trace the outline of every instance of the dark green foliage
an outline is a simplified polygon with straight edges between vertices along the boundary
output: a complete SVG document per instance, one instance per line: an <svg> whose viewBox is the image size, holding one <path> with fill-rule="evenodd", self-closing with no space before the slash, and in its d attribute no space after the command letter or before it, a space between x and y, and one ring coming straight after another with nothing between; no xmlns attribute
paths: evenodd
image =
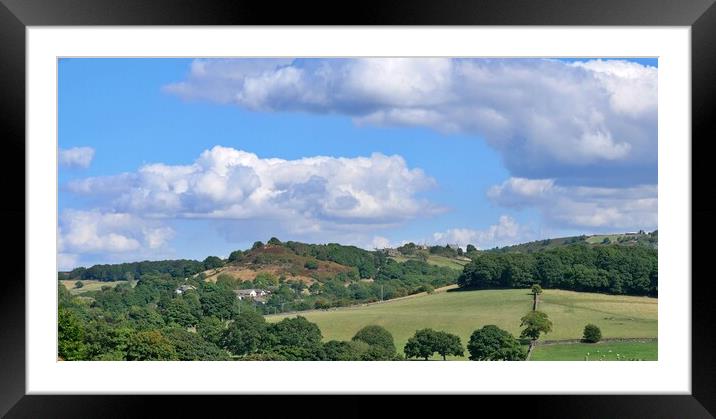
<svg viewBox="0 0 716 419"><path fill-rule="evenodd" d="M72 297L70 293L65 286L61 283L59 283L58 286L58 307L61 308L71 304Z"/></svg>
<svg viewBox="0 0 716 419"><path fill-rule="evenodd" d="M132 335L128 341L126 359L139 361L146 360L177 360L178 356L174 348L168 339L158 330L147 330L138 332Z"/></svg>
<svg viewBox="0 0 716 419"><path fill-rule="evenodd" d="M537 340L541 334L548 334L552 329L552 323L549 319L546 313L539 311L531 311L521 318L521 322L520 326L525 328L521 333L520 337L524 338L528 338L532 340Z"/></svg>
<svg viewBox="0 0 716 419"><path fill-rule="evenodd" d="M214 269L219 268L224 266L224 264L223 260L216 256L209 256L202 262L205 270Z"/></svg>
<svg viewBox="0 0 716 419"><path fill-rule="evenodd" d="M364 360L364 356L369 353L370 345L361 341L338 341L332 340L324 344L324 352L327 360L336 361L353 361Z"/></svg>
<svg viewBox="0 0 716 419"><path fill-rule="evenodd" d="M236 318L223 333L220 343L220 346L226 349L235 355L244 355L257 352L265 346L267 342L267 325L263 316L252 311L244 311L236 316Z"/></svg>
<svg viewBox="0 0 716 419"><path fill-rule="evenodd" d="M543 291L541 286L538 284L534 284L531 289L531 293L534 294L538 294L536 295L542 294Z"/></svg>
<svg viewBox="0 0 716 419"><path fill-rule="evenodd" d="M269 245L280 245L282 244L280 240L275 237L271 237L267 243Z"/></svg>
<svg viewBox="0 0 716 419"><path fill-rule="evenodd" d="M75 284L74 283L76 289L79 289L83 287L84 285L82 281L76 281Z"/></svg>
<svg viewBox="0 0 716 419"><path fill-rule="evenodd" d="M441 331L435 332L435 344L434 348L437 353L443 357L443 361L448 356L464 356L464 351L459 336Z"/></svg>
<svg viewBox="0 0 716 419"><path fill-rule="evenodd" d="M430 254L442 256L450 258L454 258L458 256L461 252L459 254L458 249L453 248L448 245L444 246L432 246L428 249Z"/></svg>
<svg viewBox="0 0 716 419"><path fill-rule="evenodd" d="M81 322L73 312L61 308L58 312L58 355L65 360L78 360L85 359L86 351L84 340L84 329Z"/></svg>
<svg viewBox="0 0 716 419"><path fill-rule="evenodd" d="M254 250L259 249L264 247L264 245L261 241L257 241L253 243L251 250Z"/></svg>
<svg viewBox="0 0 716 419"><path fill-rule="evenodd" d="M390 359L394 357L396 353L396 350L392 334L383 327L376 325L369 325L358 331L352 338L353 341L361 341L369 345L373 350L370 354L370 356L378 359Z"/></svg>
<svg viewBox="0 0 716 419"><path fill-rule="evenodd" d="M470 354L469 359L476 361L513 361L524 360L526 357L526 352L522 349L518 340L508 332L494 325L487 325L479 329L474 331L471 336L467 346L468 351Z"/></svg>
<svg viewBox="0 0 716 419"><path fill-rule="evenodd" d="M477 252L477 248L473 245L472 244L468 244L466 247L466 253L470 253Z"/></svg>
<svg viewBox="0 0 716 419"><path fill-rule="evenodd" d="M126 280L129 273L134 278L138 278L144 275L151 274L160 274L165 273L177 278L184 278L204 270L204 263L192 260L165 260L163 261L147 261L117 264L107 265L95 265L87 269L83 268L77 268L69 273L70 277L85 280L113 281Z"/></svg>
<svg viewBox="0 0 716 419"><path fill-rule="evenodd" d="M589 343L595 343L600 341L602 337L601 331L599 327L593 324L587 324L584 329L583 334L583 341Z"/></svg>
<svg viewBox="0 0 716 419"><path fill-rule="evenodd" d="M236 251L231 252L228 259L229 262L238 262L242 260L243 258L244 253L240 250L234 250Z"/></svg>
<svg viewBox="0 0 716 419"><path fill-rule="evenodd" d="M85 359L96 360L125 360L130 338L136 331L127 324L110 322L105 319L97 319L88 323L85 328L85 341L87 352Z"/></svg>
<svg viewBox="0 0 716 419"><path fill-rule="evenodd" d="M429 329L423 329L416 331L415 335L408 340L404 348L404 351L406 358L422 358L426 360L435 353L435 342L436 338L434 330L427 328Z"/></svg>
<svg viewBox="0 0 716 419"><path fill-rule="evenodd" d="M195 333L188 332L185 328L172 328L165 332L166 338L173 347L176 354L177 359L183 361L207 361L230 360L230 354L213 343L205 340L200 336Z"/></svg>
<svg viewBox="0 0 716 419"><path fill-rule="evenodd" d="M318 269L318 264L317 262L312 260L309 260L305 262L304 266L306 269L310 269L313 270Z"/></svg>
<svg viewBox="0 0 716 419"><path fill-rule="evenodd" d="M445 360L448 355L463 356L464 352L459 336L448 333L427 328L416 331L415 335L409 339L404 348L405 358L422 358L426 360L436 352Z"/></svg>
<svg viewBox="0 0 716 419"><path fill-rule="evenodd" d="M226 328L224 322L216 317L210 316L202 317L196 328L197 328L197 333L206 341L219 345L223 337Z"/></svg>
<svg viewBox="0 0 716 419"><path fill-rule="evenodd" d="M474 288L525 288L537 283L543 287L589 292L601 292L617 294L657 296L658 274L657 250L646 246L623 246L619 245L589 246L580 244L553 248L536 253L481 252L466 266L457 281L460 286Z"/></svg>
<svg viewBox="0 0 716 419"><path fill-rule="evenodd" d="M267 326L267 347L271 347L271 352L278 354L288 360L322 360L325 356L321 341L322 337L321 332L317 325L308 321L307 319L301 316L291 318L285 318L278 322Z"/></svg>
<svg viewBox="0 0 716 419"><path fill-rule="evenodd" d="M409 256L414 254L417 252L418 248L416 244L412 242L409 242L395 249L405 256Z"/></svg>
<svg viewBox="0 0 716 419"><path fill-rule="evenodd" d="M174 323L181 326L186 327L192 326L196 324L197 320L189 303L182 297L178 297L166 301L162 306L161 313L168 324Z"/></svg>
<svg viewBox="0 0 716 419"><path fill-rule="evenodd" d="M201 293L200 300L202 309L205 316L213 316L222 319L227 319L232 318L237 308L237 298L233 291L227 289L211 283L206 283Z"/></svg>

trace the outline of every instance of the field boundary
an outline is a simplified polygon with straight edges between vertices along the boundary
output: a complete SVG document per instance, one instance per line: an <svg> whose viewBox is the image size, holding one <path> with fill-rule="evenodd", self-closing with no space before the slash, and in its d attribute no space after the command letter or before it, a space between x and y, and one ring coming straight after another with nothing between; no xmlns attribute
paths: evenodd
<svg viewBox="0 0 716 419"><path fill-rule="evenodd" d="M264 317L274 317L305 313L328 312L345 310L394 302L434 294L443 293L453 289L458 288L458 284L452 284L444 287L436 288L432 293L424 292L417 293L405 296L382 301L378 301L367 303L363 303L325 309L297 310L264 315Z"/></svg>
<svg viewBox="0 0 716 419"><path fill-rule="evenodd" d="M658 341L658 338L605 338L607 339L602 339L598 342L592 344L597 345L601 343L620 342L641 342L645 343ZM580 339L568 339L564 340L553 340L537 341L535 346L545 346L565 344L586 343Z"/></svg>

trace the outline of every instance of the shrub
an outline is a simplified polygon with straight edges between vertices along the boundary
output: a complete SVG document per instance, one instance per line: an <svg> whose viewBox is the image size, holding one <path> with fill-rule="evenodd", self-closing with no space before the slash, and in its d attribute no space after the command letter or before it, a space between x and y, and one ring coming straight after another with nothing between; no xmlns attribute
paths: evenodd
<svg viewBox="0 0 716 419"><path fill-rule="evenodd" d="M76 289L82 288L84 286L83 282L78 280L78 281L74 282L76 283L74 284Z"/></svg>
<svg viewBox="0 0 716 419"><path fill-rule="evenodd" d="M312 260L309 260L305 262L304 266L306 269L310 269L313 270L318 269L318 264L317 262Z"/></svg>
<svg viewBox="0 0 716 419"><path fill-rule="evenodd" d="M583 341L590 343L595 343L600 341L602 337L600 328L593 324L587 324L584 329L583 336Z"/></svg>

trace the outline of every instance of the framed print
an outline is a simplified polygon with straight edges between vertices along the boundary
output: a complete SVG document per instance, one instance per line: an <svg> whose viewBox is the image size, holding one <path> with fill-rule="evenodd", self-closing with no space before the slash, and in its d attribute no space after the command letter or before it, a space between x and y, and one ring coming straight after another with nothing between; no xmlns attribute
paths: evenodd
<svg viewBox="0 0 716 419"><path fill-rule="evenodd" d="M23 236L24 265L19 263L20 246L9 246L10 278L2 294L5 317L2 403L9 417L122 415L151 400L178 414L199 409L205 402L184 403L187 395L254 396L246 410L260 412L267 403L289 413L297 403L273 403L273 397L333 395L339 403L363 403L353 395L470 395L497 406L507 397L522 399L525 413L545 408L557 416L619 415L705 417L716 409L709 282L692 270L709 245L692 239L709 237L712 204L693 188L707 173L708 122L713 111L716 10L710 1L676 5L550 2L437 6L426 2L396 7L360 5L350 14L318 15L314 5L277 10L251 3L136 3L3 1L3 128L10 155L25 155L6 164L9 193L4 210L9 231ZM232 408L237 398L211 398L210 406Z"/></svg>

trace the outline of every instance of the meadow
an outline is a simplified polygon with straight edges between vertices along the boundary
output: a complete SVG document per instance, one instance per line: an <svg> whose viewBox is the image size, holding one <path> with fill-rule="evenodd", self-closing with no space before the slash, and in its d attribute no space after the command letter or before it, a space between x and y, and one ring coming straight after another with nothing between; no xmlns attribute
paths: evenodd
<svg viewBox="0 0 716 419"><path fill-rule="evenodd" d="M494 324L518 336L520 332L520 318L531 309L532 297L527 289L455 291L423 295L404 299L363 306L266 316L268 321L274 322L286 317L300 315L318 324L325 340L349 340L362 327L372 324L383 326L393 334L397 349L401 352L406 342L417 329L428 328L447 331L459 335L465 347L473 330L488 324ZM585 325L590 322L600 326L604 339L623 338L657 338L657 298L597 294L548 289L541 295L538 309L547 313L553 323L553 331L543 339L556 340L580 339Z"/></svg>
<svg viewBox="0 0 716 419"><path fill-rule="evenodd" d="M103 286L107 286L111 288L123 283L125 283L128 281L108 281L86 280L82 280L83 286L80 288L75 288L76 280L63 280L59 282L61 282L70 293L72 295L76 295L87 292L92 291L99 291Z"/></svg>
<svg viewBox="0 0 716 419"><path fill-rule="evenodd" d="M657 340L645 340L643 341L610 341L594 343L580 343L560 344L538 345L534 350L530 360L535 361L551 361L555 360L566 361L599 361L632 360L637 359L645 361L658 361Z"/></svg>

